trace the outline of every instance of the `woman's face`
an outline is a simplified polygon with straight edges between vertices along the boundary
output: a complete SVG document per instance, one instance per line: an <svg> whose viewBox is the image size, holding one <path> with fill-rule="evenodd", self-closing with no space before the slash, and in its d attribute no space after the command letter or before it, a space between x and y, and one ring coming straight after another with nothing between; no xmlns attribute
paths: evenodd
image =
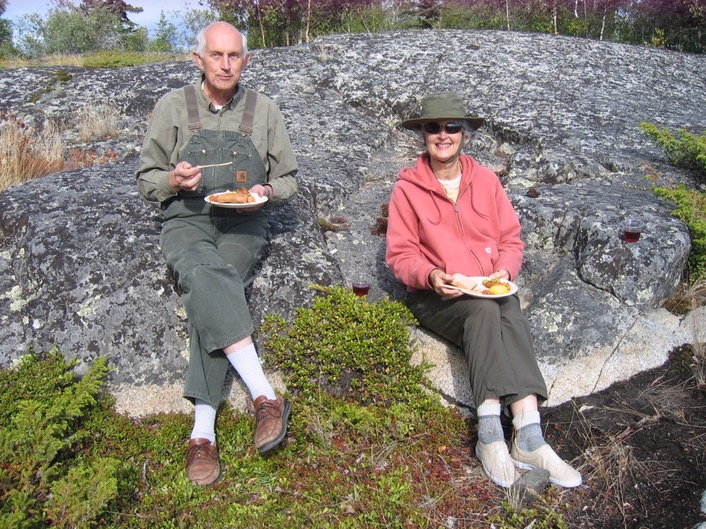
<svg viewBox="0 0 706 529"><path fill-rule="evenodd" d="M461 123L457 121L447 120L441 120L437 122L431 122L425 123L422 127L427 151L432 159L442 162L450 161L455 157L459 155L463 146L463 127Z"/></svg>

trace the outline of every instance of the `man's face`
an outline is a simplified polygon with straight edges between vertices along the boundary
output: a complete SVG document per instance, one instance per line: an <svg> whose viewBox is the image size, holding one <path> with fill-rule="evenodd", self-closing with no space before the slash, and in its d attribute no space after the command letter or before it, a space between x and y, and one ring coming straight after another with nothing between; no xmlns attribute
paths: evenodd
<svg viewBox="0 0 706 529"><path fill-rule="evenodd" d="M193 58L199 68L205 75L205 92L212 99L226 99L226 101L214 101L222 104L232 97L235 88L240 78L241 73L247 65L249 60L249 54L244 57L241 34L231 26L224 24L219 24L206 31L206 45L202 56L194 53Z"/></svg>

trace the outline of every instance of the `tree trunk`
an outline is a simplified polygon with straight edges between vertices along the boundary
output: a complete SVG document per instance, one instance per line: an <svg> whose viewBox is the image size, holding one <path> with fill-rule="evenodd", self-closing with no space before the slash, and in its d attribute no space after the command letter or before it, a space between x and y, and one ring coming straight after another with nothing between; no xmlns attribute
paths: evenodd
<svg viewBox="0 0 706 529"><path fill-rule="evenodd" d="M267 47L265 35L265 32L262 17L262 13L260 9L258 8L257 12L258 16L258 20L261 36L262 43L262 47L265 48Z"/></svg>
<svg viewBox="0 0 706 529"><path fill-rule="evenodd" d="M307 43L309 42L310 34L310 28L311 12L312 0L308 0L307 9L306 23L305 36L305 42Z"/></svg>

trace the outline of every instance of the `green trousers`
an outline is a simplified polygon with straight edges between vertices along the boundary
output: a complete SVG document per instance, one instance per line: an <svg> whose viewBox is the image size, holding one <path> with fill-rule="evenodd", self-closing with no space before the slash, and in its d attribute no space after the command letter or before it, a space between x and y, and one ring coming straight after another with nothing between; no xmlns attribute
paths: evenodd
<svg viewBox="0 0 706 529"><path fill-rule="evenodd" d="M225 380L230 365L222 349L251 335L254 329L244 290L252 281L255 267L262 257L267 246L268 224L265 214L239 215L234 212L228 216L202 215L172 218L164 222L160 240L162 252L174 277L188 316L190 336L190 356L185 383L184 396L190 399L199 398L217 408L222 400Z"/></svg>
<svg viewBox="0 0 706 529"><path fill-rule="evenodd" d="M465 296L448 300L444 300L433 291L425 290L411 293L408 300L409 308L422 325L462 348L468 365L470 384L476 407L489 398L500 399L506 406L531 394L537 395L539 402L546 400L547 389L536 360L529 324L520 307L519 300L516 295L494 299L484 299Z"/></svg>

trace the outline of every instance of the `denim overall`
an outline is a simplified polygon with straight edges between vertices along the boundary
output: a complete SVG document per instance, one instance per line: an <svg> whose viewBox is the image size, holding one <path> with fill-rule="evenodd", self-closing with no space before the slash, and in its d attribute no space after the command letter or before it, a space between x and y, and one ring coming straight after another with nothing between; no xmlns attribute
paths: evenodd
<svg viewBox="0 0 706 529"><path fill-rule="evenodd" d="M210 205L204 199L208 194L266 183L267 179L265 166L250 138L255 106L255 92L246 92L246 110L238 131L201 130L194 86L186 86L185 90L190 129L193 135L180 158L194 165L233 163L227 166L204 168L197 190L180 192L178 196L161 206L164 220L160 241L162 252L174 277L188 316L190 341L190 356L183 396L190 399L199 398L217 408L222 400L225 378L230 365L222 349L251 335L254 329L244 290L253 281L253 270L262 257L268 241L268 218L262 209L250 213Z"/></svg>

